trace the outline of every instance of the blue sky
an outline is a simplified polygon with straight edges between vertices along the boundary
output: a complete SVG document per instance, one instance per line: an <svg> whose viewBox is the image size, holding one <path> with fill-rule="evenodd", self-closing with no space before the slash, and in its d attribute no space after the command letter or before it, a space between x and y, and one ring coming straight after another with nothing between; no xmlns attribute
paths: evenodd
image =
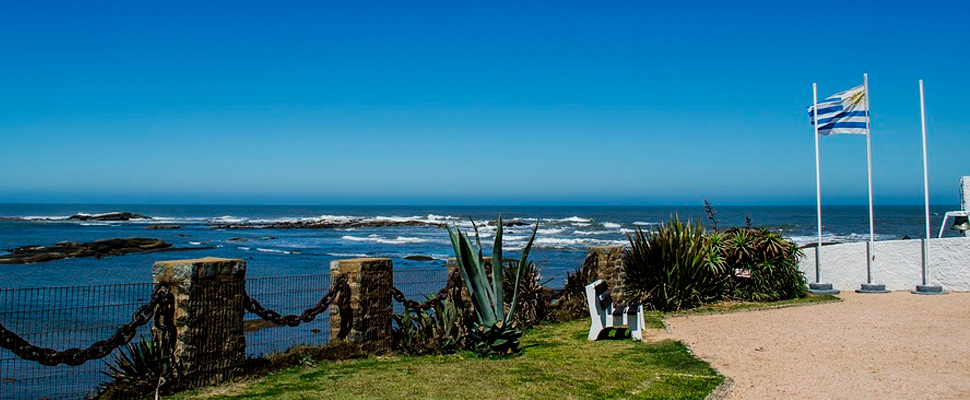
<svg viewBox="0 0 970 400"><path fill-rule="evenodd" d="M812 101L811 83L819 82L820 98L862 83L862 72L869 72L873 123L873 176L876 204L920 204L923 198L917 79L926 80L931 201L956 205L958 177L970 174L966 148L970 52L970 7L965 2L803 3L773 2L487 2L142 2L0 2L0 202L395 204L698 204L706 197L718 204L815 204L814 144L805 109ZM821 140L823 204L866 204L865 137L844 135Z"/></svg>

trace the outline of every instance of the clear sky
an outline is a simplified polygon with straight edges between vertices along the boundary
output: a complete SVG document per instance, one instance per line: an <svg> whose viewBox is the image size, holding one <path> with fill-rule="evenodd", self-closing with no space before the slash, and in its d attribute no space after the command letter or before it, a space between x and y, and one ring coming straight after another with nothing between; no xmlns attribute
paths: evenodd
<svg viewBox="0 0 970 400"><path fill-rule="evenodd" d="M968 102L970 91L970 7L968 2L704 2L476 2L368 1L320 2L184 2L0 1L0 202L395 204L699 204L707 197L717 204L815 204L814 143L805 108L812 103L811 83L818 82L821 98L862 83L862 73L869 72L872 114L873 176L876 204L922 204L918 79L926 80L931 199L936 203L958 203L958 177L970 174ZM866 204L865 136L845 135L820 140L824 204Z"/></svg>

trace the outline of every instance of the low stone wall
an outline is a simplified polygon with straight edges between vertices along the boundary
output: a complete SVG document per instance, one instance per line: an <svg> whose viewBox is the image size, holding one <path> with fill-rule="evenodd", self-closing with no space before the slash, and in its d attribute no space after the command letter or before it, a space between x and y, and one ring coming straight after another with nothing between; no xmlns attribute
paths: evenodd
<svg viewBox="0 0 970 400"><path fill-rule="evenodd" d="M622 246L593 246L589 248L584 264L593 271L595 271L596 279L600 279L607 283L610 290L610 294L614 302L622 303L626 300L625 289L624 285L626 276L624 261L624 250Z"/></svg>
<svg viewBox="0 0 970 400"><path fill-rule="evenodd" d="M915 286L922 283L922 240L875 241L874 254L875 258L872 265L872 282L886 285L887 290L913 290ZM970 291L970 238L958 237L956 238L930 239L928 263L928 284L943 285L945 290L958 291ZM834 288L847 291L859 289L861 283L866 283L866 242L858 242L821 246L820 282L833 284ZM815 268L816 248L805 248L805 257L799 261L799 268L805 274L807 282L815 282Z"/></svg>

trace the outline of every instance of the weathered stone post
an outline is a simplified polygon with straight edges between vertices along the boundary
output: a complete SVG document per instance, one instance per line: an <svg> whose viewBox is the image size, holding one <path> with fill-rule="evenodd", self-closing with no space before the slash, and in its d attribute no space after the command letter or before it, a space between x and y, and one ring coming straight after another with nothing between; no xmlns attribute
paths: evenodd
<svg viewBox="0 0 970 400"><path fill-rule="evenodd" d="M366 353L381 353L391 349L392 292L393 282L393 261L388 258L358 258L354 259L332 261L330 265L332 287L340 275L346 276L349 290L339 295L336 304L330 306L331 316L330 323L331 340L343 340L359 344Z"/></svg>
<svg viewBox="0 0 970 400"><path fill-rule="evenodd" d="M164 261L156 262L153 267L153 279L156 285L168 285L174 298L173 308L156 315L156 326L167 327L157 333L162 334L162 343L172 362L168 385L174 388L183 389L218 383L226 380L245 362L245 341L243 330L246 262L239 259L227 259L207 257L201 259Z"/></svg>
<svg viewBox="0 0 970 400"><path fill-rule="evenodd" d="M595 278L602 280L608 284L611 292L611 296L614 302L619 303L625 302L625 289L624 287L626 275L624 261L624 252L622 246L590 246L586 259L584 263L594 268L595 274Z"/></svg>

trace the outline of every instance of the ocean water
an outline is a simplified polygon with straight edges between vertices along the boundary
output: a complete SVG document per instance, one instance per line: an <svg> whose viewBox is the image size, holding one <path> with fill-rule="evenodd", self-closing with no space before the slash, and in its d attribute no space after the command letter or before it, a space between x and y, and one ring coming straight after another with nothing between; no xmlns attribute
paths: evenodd
<svg viewBox="0 0 970 400"><path fill-rule="evenodd" d="M116 237L146 237L162 239L185 251L126 255L117 257L68 259L29 265L0 265L0 288L150 282L153 261L211 256L247 259L249 276L260 277L325 273L331 260L359 257L391 257L397 269L420 268L442 268L452 252L446 229L430 226L407 226L335 229L216 229L215 225L308 221L389 220L446 223L470 232L474 220L488 249L496 230L486 224L500 214L507 221L515 219L528 223L540 222L532 256L552 288L561 285L567 273L579 268L590 245L626 245L626 234L638 228L646 229L673 216L701 221L711 229L703 207L527 206L472 207L468 206L275 206L0 204L0 216L22 218L16 221L0 221L0 255L6 249L30 245L51 245L63 241L85 242ZM716 206L720 227L743 225L747 216L756 225L773 229L801 245L816 242L815 206ZM832 206L823 208L823 242L867 241L868 237L868 212L866 206ZM875 240L924 237L923 206L882 206L875 209ZM120 222L68 221L67 217L80 213L94 214L123 211L146 215L152 219ZM507 254L514 254L524 246L532 227L515 225L504 230ZM932 232L935 237L944 213L958 206L932 207ZM180 230L146 230L152 224L179 224ZM412 261L404 258L415 254L434 258L430 261Z"/></svg>

